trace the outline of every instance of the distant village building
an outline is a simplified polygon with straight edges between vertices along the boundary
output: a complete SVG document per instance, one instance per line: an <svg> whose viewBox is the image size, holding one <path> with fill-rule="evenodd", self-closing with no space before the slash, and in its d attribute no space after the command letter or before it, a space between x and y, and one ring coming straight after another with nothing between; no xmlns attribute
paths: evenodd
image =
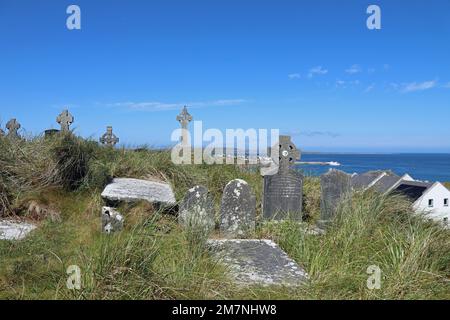
<svg viewBox="0 0 450 320"><path fill-rule="evenodd" d="M399 176L390 171L371 171L361 174L354 174L351 179L353 191L364 191L370 189L384 194L397 193L407 196L413 203L414 210L419 213L425 213L427 217L435 221L441 222L448 225L450 218L450 191L444 185L439 182L432 183L414 180L411 176L407 174Z"/></svg>

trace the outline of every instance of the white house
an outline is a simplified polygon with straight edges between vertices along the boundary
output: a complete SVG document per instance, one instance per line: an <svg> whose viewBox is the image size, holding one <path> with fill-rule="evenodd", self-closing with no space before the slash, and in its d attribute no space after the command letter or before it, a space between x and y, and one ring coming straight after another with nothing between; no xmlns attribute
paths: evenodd
<svg viewBox="0 0 450 320"><path fill-rule="evenodd" d="M414 180L410 175L406 174L401 177L390 171L370 171L362 174L355 174L351 177L353 190L359 191L363 191L371 189L384 194L388 194L393 192L402 194L408 197L413 203L413 207L417 213L423 213L429 218L435 221L441 222L450 226L450 191L444 185L439 182L432 183L419 181Z"/></svg>

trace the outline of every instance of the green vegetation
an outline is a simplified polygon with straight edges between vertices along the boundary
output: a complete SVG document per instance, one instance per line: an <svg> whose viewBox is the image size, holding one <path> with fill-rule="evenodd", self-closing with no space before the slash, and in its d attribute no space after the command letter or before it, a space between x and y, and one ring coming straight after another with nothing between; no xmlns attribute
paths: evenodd
<svg viewBox="0 0 450 320"><path fill-rule="evenodd" d="M412 215L409 202L397 196L387 197L369 193L358 195L340 206L337 217L327 233L320 236L304 233L305 224L316 221L320 210L320 188L318 179L306 177L304 204L307 221L302 225L291 222L259 224L255 237L273 239L310 274L311 282L302 288L236 288L226 277L224 267L213 262L202 244L178 226L176 217L157 211L148 203L125 205L118 209L126 215L125 231L111 235L100 233L101 190L112 177L154 178L168 181L174 186L177 199L181 200L186 190L196 184L206 185L214 196L218 208L223 187L232 179L240 178L249 182L261 204L262 178L256 173L247 172L232 165L212 165L175 166L170 160L170 152L150 150L136 151L100 147L94 142L68 135L51 139L35 138L30 141L13 144L0 138L0 215L15 215L26 218L27 204L30 200L50 204L62 213L61 223L44 219L36 222L40 227L24 240L14 242L0 241L0 298L7 299L292 299L450 299L450 236L447 230ZM66 287L68 265L78 265L82 272L82 289L70 291ZM381 290L370 290L366 288L367 268L371 265L378 265L382 271Z"/></svg>

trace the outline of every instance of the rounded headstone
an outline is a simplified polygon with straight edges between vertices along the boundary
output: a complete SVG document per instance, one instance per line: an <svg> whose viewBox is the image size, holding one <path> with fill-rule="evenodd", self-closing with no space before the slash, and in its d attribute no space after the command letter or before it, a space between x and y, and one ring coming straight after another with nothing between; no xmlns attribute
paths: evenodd
<svg viewBox="0 0 450 320"><path fill-rule="evenodd" d="M180 205L179 214L179 223L186 228L193 228L202 230L205 232L209 232L213 230L215 226L215 213L213 200L206 187L202 186L196 186L188 190L183 200Z"/></svg>

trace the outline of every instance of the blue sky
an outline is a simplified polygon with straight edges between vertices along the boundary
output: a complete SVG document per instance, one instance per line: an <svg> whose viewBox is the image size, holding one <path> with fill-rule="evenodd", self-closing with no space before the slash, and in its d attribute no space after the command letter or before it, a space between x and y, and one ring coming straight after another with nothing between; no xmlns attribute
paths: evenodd
<svg viewBox="0 0 450 320"><path fill-rule="evenodd" d="M168 145L172 130L179 128L175 119L182 105L187 104L195 120L203 120L203 128L274 128L291 135L298 146L307 151L376 152L450 152L450 0L413 1L330 1L176 0L152 1L96 0L48 1L0 0L0 119L2 128L9 118L16 117L27 132L40 133L47 128L57 128L55 117L67 106L75 117L74 127L80 135L98 138L109 124L125 144ZM379 4L382 14L382 30L367 30L366 10L369 4ZM81 7L81 30L68 30L66 9L71 3Z"/></svg>

